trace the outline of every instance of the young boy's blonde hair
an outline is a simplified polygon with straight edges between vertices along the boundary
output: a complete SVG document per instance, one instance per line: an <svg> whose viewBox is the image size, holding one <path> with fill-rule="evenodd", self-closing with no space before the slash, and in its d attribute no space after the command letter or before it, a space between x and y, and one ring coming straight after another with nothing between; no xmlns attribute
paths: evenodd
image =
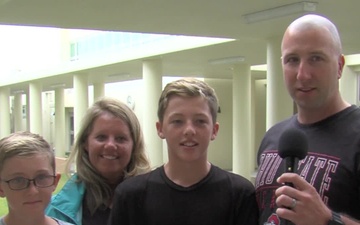
<svg viewBox="0 0 360 225"><path fill-rule="evenodd" d="M43 154L47 156L49 160L50 164L55 174L55 158L54 153L49 144L42 136L26 131L20 131L10 134L9 136L5 137L0 140L0 173L2 170L5 162L10 158L17 156L31 156L37 154Z"/></svg>

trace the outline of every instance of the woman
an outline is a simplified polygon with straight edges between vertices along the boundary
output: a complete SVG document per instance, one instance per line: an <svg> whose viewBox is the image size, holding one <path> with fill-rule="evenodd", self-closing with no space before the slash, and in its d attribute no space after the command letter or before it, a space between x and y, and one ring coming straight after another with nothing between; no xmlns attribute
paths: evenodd
<svg viewBox="0 0 360 225"><path fill-rule="evenodd" d="M143 136L139 122L133 111L125 104L117 100L109 98L102 98L94 103L87 111L77 135L73 150L72 150L67 163L67 174L71 173L74 161L76 168L76 172L69 180L58 194L53 197L51 202L46 211L47 215L67 221L78 225L105 224L109 216L112 205L112 200L115 188L120 183L126 178L150 171L150 166L145 153Z"/></svg>

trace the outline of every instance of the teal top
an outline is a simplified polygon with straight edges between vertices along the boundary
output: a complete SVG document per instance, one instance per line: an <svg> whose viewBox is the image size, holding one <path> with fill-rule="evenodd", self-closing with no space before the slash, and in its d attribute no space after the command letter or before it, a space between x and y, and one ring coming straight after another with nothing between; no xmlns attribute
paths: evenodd
<svg viewBox="0 0 360 225"><path fill-rule="evenodd" d="M83 182L77 182L78 177L76 174L71 177L63 187L58 194L53 195L51 201L45 211L46 215L64 221L78 225L82 225L82 203L85 193L85 186Z"/></svg>

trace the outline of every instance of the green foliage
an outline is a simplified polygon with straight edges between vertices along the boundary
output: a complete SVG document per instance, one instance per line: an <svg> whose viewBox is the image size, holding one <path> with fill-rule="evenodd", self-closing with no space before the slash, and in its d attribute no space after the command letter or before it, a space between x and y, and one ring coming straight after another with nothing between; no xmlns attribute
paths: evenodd
<svg viewBox="0 0 360 225"><path fill-rule="evenodd" d="M0 217L1 217L6 214L8 213L8 209L7 202L5 198L0 198ZM68 179L68 177L64 174L62 174L61 178L57 187L53 194L54 194L58 193L63 186L66 182Z"/></svg>

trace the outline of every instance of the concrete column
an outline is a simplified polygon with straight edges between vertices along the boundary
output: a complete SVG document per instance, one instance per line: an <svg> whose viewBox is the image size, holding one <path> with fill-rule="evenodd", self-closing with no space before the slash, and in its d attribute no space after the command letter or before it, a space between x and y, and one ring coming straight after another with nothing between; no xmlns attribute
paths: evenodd
<svg viewBox="0 0 360 225"><path fill-rule="evenodd" d="M54 134L55 130L54 125L54 117L53 112L54 114L54 109L52 108L54 103L54 93L52 92L47 91L42 94L42 133L43 138L48 141L51 146L54 147Z"/></svg>
<svg viewBox="0 0 360 225"><path fill-rule="evenodd" d="M29 90L27 98L28 104L27 103L28 109L28 115L27 119L29 126L29 131L38 134L42 135L42 89L40 84L35 82L31 82L30 84L29 82Z"/></svg>
<svg viewBox="0 0 360 225"><path fill-rule="evenodd" d="M1 123L0 130L0 138L2 138L9 135L11 132L10 113L10 89L7 87L1 87L0 90L0 119Z"/></svg>
<svg viewBox="0 0 360 225"><path fill-rule="evenodd" d="M281 60L281 38L277 37L268 40L267 47L267 98L266 111L267 119L266 125L267 129L268 129L275 124L285 119L293 114L293 102L287 91L283 80L283 76Z"/></svg>
<svg viewBox="0 0 360 225"><path fill-rule="evenodd" d="M15 131L19 131L23 130L22 125L23 118L22 117L22 112L23 108L22 103L22 93L16 93L14 96L14 112L13 110L14 116L14 129Z"/></svg>
<svg viewBox="0 0 360 225"><path fill-rule="evenodd" d="M27 90L26 94L23 96L25 96L25 100L23 99L25 103L25 130L29 131L30 130L30 126L29 111L30 110L29 107L30 103L29 102L29 90Z"/></svg>
<svg viewBox="0 0 360 225"><path fill-rule="evenodd" d="M250 122L251 114L250 116L251 106L251 87L250 66L246 64L241 64L234 66L233 75L233 156L232 160L233 164L233 172L241 175L250 180L251 174L255 166L251 158L252 154L251 147L251 131Z"/></svg>
<svg viewBox="0 0 360 225"><path fill-rule="evenodd" d="M358 94L359 94L357 90L358 80L357 81L358 77L357 74L352 68L348 66L344 66L342 76L339 82L339 86L340 92L342 96L345 100L351 104L357 104Z"/></svg>
<svg viewBox="0 0 360 225"><path fill-rule="evenodd" d="M233 170L233 126L233 80L231 79L208 78L204 78L204 82L205 82L215 90L219 101L219 105L217 117L217 120L219 124L219 132L215 140L211 141L208 148L207 155L209 161L221 168L229 171Z"/></svg>
<svg viewBox="0 0 360 225"><path fill-rule="evenodd" d="M94 90L94 98L93 100L95 101L100 98L104 96L105 94L105 84L102 82L97 82L99 83L95 83L93 84Z"/></svg>
<svg viewBox="0 0 360 225"><path fill-rule="evenodd" d="M88 107L88 79L87 74L77 74L73 76L74 94L74 133L75 139L77 134L79 130L80 124L82 119L85 114Z"/></svg>
<svg viewBox="0 0 360 225"><path fill-rule="evenodd" d="M55 138L54 143L55 151L55 155L61 157L65 157L65 152L69 149L66 149L66 144L65 119L65 115L64 92L64 88L59 88L55 89Z"/></svg>
<svg viewBox="0 0 360 225"><path fill-rule="evenodd" d="M157 59L147 60L143 62L144 99L143 101L146 105L146 110L143 111L143 129L146 148L149 155L149 158L153 167L159 166L163 164L163 140L158 137L156 129L156 123L158 120L157 116L158 100L160 96L162 89L162 69L161 60Z"/></svg>
<svg viewBox="0 0 360 225"><path fill-rule="evenodd" d="M252 76L252 100L251 123L251 128L253 136L252 140L254 152L253 158L254 165L257 165L257 152L266 131L266 79L256 79ZM254 172L252 178L255 178ZM253 183L256 179L252 179Z"/></svg>

